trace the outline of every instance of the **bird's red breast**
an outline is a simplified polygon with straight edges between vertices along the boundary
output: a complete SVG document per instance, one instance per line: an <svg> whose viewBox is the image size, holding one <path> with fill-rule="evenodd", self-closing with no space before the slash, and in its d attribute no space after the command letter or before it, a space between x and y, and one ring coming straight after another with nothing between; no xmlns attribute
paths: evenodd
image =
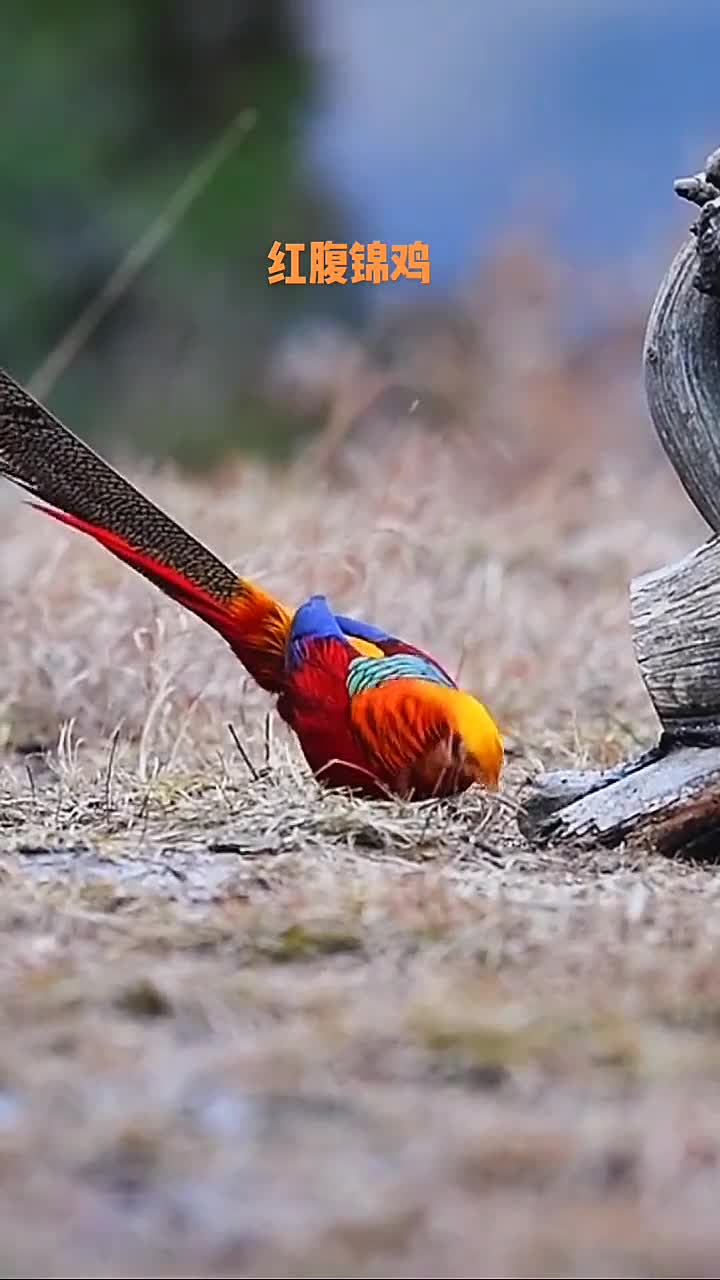
<svg viewBox="0 0 720 1280"><path fill-rule="evenodd" d="M475 782L496 787L502 762L502 741L493 720L481 703L462 691L427 657L408 654L372 659L360 659L327 615L323 623L327 634L304 633L293 651L293 636L286 686L278 707L296 733L310 768L325 785L349 786L369 796L393 794L416 799L444 796L464 791Z"/></svg>

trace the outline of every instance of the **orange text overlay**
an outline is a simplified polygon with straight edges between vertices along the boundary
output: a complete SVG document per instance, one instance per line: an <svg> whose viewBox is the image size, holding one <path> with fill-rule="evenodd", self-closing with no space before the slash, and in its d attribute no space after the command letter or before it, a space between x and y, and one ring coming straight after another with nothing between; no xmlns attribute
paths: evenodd
<svg viewBox="0 0 720 1280"><path fill-rule="evenodd" d="M325 285L355 283L380 284L405 279L430 284L429 245L419 241L408 244L389 244L375 241L364 245L357 242L351 245L326 241L312 241L308 243L282 243L275 241L269 251L268 280L270 284L316 284Z"/></svg>

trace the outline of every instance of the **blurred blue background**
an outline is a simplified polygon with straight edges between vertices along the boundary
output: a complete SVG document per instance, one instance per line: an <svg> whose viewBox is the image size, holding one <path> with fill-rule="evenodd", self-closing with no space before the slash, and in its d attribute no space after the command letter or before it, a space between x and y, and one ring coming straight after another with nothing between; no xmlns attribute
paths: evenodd
<svg viewBox="0 0 720 1280"><path fill-rule="evenodd" d="M720 6L708 0L502 0L164 0L62 0L5 0L0 9L0 173L1 363L27 380L239 108L255 109L257 123L132 289L117 304L52 388L50 403L85 434L195 465L211 463L233 446L282 457L319 428L329 412L322 371L371 331L376 311L403 307L410 320L421 308L439 317L469 290L482 293L483 269L510 235L524 235L567 266L628 284L627 306L649 303L660 275L691 217L672 193L673 178L696 169L720 137L714 58L720 43ZM267 252L274 240L428 241L434 285L267 287ZM592 322L592 299L579 292L572 304ZM314 394L292 391L306 374Z"/></svg>
<svg viewBox="0 0 720 1280"><path fill-rule="evenodd" d="M318 0L308 6L312 48L323 56L326 104L311 132L313 156L332 185L347 200L367 233L400 240L418 234L432 243L435 280L443 284L458 279L472 254L482 252L508 219L542 226L570 253L604 258L639 257L666 232L673 213L678 226L688 225L683 210L672 210L672 177L699 162L718 141L720 110L713 65L720 42L720 5L708 0L688 5L679 0L451 0Z"/></svg>

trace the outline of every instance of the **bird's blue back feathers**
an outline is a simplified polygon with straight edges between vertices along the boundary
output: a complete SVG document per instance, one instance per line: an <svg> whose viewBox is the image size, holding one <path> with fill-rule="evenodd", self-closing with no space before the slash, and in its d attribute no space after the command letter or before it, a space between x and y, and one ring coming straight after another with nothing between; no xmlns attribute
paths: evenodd
<svg viewBox="0 0 720 1280"><path fill-rule="evenodd" d="M375 626L341 615L334 615L324 595L312 595L295 612L289 632L287 658L289 668L296 668L308 657L314 641L335 640L351 651L352 646L345 632L372 643L390 640L390 635ZM362 656L353 658L349 666L347 686L351 697L399 679L419 679L454 689L455 684L432 660L422 655L404 654L375 658Z"/></svg>
<svg viewBox="0 0 720 1280"><path fill-rule="evenodd" d="M392 639L390 635L376 626L342 615L336 615L337 622L344 633L372 643L386 642Z"/></svg>

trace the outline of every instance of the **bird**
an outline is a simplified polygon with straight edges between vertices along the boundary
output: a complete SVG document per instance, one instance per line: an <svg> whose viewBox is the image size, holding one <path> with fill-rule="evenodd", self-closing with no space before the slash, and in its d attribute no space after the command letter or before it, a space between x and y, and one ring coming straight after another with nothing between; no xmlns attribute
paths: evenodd
<svg viewBox="0 0 720 1280"><path fill-rule="evenodd" d="M343 788L371 798L417 801L460 794L474 784L497 791L505 758L502 733L486 705L460 687L438 661L418 647L370 623L333 611L325 595L312 595L295 609L228 567L75 434L0 367L0 474L30 495L30 506L91 538L221 635L259 687L276 697L277 712L294 733L313 776L326 788Z"/></svg>
<svg viewBox="0 0 720 1280"><path fill-rule="evenodd" d="M360 790L373 797L438 798L459 793L478 781L496 790L502 754L500 735L489 713L473 696L460 690L453 679L429 655L404 647L376 656L358 653L355 637L347 634L324 595L312 595L294 612L287 644L286 675L277 710L296 733L311 771L332 786ZM365 628L366 636L375 629Z"/></svg>

